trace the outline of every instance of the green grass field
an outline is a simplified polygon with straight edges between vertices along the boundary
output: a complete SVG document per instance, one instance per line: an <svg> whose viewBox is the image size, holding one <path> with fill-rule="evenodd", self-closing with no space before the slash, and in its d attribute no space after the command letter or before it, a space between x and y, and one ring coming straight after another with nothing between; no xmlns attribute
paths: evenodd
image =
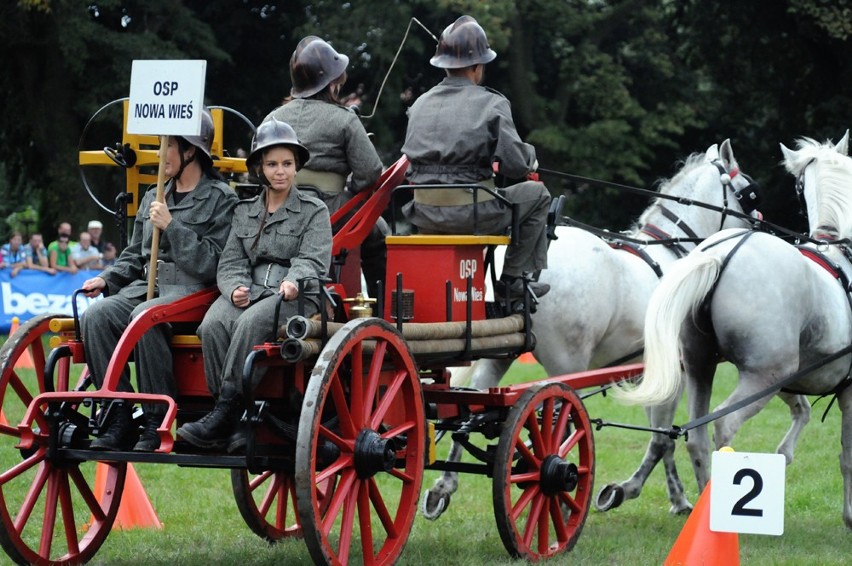
<svg viewBox="0 0 852 566"><path fill-rule="evenodd" d="M91 563L104 565L129 564L170 565L233 564L250 565L311 563L303 541L295 539L269 545L248 530L235 505L228 471L137 463L135 467L164 528L113 531ZM836 407L820 422L827 400L819 402L800 441L794 463L787 468L785 532L783 536L740 535L741 563L761 565L846 564L852 550L852 536L842 522L842 484L838 462L840 414ZM686 517L669 515L662 468L654 471L641 497L605 514L591 510L575 550L552 561L556 564L602 565L661 565L682 527ZM465 475L448 511L433 523L418 515L399 564L500 565L516 564L503 549L493 516L490 481L487 477ZM595 432L596 456L595 492L606 483L625 480L639 464L648 440L647 433L608 428ZM762 413L744 426L733 445L739 452L773 452L789 425L789 412L784 404L774 399ZM585 403L591 418L645 425L646 421L642 409L622 406L611 398L596 396ZM683 441L678 441L678 467L690 500L694 502L698 495ZM721 366L713 405L720 403L734 384L732 368ZM513 382L543 377L541 366L515 364L510 377ZM0 458L0 474L16 459L5 443ZM426 472L423 489L431 486L439 472ZM688 421L683 408L675 421L681 425ZM446 453L448 438L439 445L441 455ZM0 554L0 564L8 563L6 556Z"/></svg>

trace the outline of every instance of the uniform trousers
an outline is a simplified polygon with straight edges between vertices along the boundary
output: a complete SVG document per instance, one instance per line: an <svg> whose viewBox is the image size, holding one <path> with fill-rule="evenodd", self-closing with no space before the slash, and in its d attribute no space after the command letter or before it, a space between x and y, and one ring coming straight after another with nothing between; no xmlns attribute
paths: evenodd
<svg viewBox="0 0 852 566"><path fill-rule="evenodd" d="M270 290L268 294L246 308L239 308L232 304L228 298L221 296L211 306L198 329L198 335L201 339L207 385L214 398L218 399L224 385L228 381L240 394L243 390L242 375L245 361L255 345L261 344L275 338L278 330L273 327L275 310L278 305L279 295ZM282 301L279 316L279 325L285 323L289 317L298 314L298 300ZM265 368L257 368L253 373L251 387L255 388L265 373ZM318 309L309 301L304 301L307 316L314 314Z"/></svg>

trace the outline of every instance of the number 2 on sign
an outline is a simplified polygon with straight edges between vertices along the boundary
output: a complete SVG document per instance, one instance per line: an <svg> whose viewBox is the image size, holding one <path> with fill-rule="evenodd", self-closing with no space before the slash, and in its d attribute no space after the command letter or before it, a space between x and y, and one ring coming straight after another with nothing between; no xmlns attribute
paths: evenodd
<svg viewBox="0 0 852 566"><path fill-rule="evenodd" d="M733 478L734 485L741 485L744 478L751 478L753 483L752 489L736 502L731 511L732 515L763 517L763 509L758 509L746 508L746 505L759 496L763 488L763 478L756 470L749 468L744 468L737 471Z"/></svg>

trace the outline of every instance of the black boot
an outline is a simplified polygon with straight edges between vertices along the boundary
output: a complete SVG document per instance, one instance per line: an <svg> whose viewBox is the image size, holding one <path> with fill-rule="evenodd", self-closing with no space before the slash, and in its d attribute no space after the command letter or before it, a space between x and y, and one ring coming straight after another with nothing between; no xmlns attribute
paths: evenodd
<svg viewBox="0 0 852 566"><path fill-rule="evenodd" d="M502 275L499 281L497 281L495 288L495 292L497 300L502 300L508 294L510 301L518 300L522 300L524 296L524 286L523 279L516 276ZM549 284L535 281L531 281L527 284L530 290L536 298L541 298L549 292L550 288Z"/></svg>
<svg viewBox="0 0 852 566"><path fill-rule="evenodd" d="M90 448L96 450L125 450L129 448L132 440L130 435L133 431L132 412L130 407L125 403L111 403L107 417L108 423L105 430L100 433L98 437L91 442Z"/></svg>
<svg viewBox="0 0 852 566"><path fill-rule="evenodd" d="M219 449L225 447L234 431L242 412L242 404L236 394L234 388L227 385L222 388L221 395L212 411L197 421L185 424L177 430L177 435L196 447L207 449Z"/></svg>
<svg viewBox="0 0 852 566"><path fill-rule="evenodd" d="M142 452L152 452L158 449L160 445L160 438L157 429L163 420L164 414L160 414L146 411L144 415L144 427L139 439L133 448L133 451Z"/></svg>

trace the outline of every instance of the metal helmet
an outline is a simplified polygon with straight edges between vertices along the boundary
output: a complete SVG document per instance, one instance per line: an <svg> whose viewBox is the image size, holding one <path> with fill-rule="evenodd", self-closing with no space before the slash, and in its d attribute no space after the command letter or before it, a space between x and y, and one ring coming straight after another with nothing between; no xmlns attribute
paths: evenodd
<svg viewBox="0 0 852 566"><path fill-rule="evenodd" d="M349 59L346 55L336 52L327 42L316 36L307 36L300 41L290 60L290 72L292 84L291 95L296 98L307 98L319 92L344 73L348 65Z"/></svg>
<svg viewBox="0 0 852 566"><path fill-rule="evenodd" d="M451 69L463 68L478 64L487 64L496 58L496 53L490 47L484 30L472 16L464 15L445 28L441 35L435 54L430 60L431 65L438 68Z"/></svg>
<svg viewBox="0 0 852 566"><path fill-rule="evenodd" d="M309 159L310 155L306 147L299 143L294 129L288 123L273 118L262 123L257 129L251 145L251 151L246 161L247 168L251 170L260 162L264 150L275 146L284 145L293 150L297 157L297 171L302 168Z"/></svg>
<svg viewBox="0 0 852 566"><path fill-rule="evenodd" d="M201 150L206 156L212 160L211 149L214 136L214 124L212 116L209 110L205 108L202 111L201 127L199 135L191 135L181 136L190 144Z"/></svg>

